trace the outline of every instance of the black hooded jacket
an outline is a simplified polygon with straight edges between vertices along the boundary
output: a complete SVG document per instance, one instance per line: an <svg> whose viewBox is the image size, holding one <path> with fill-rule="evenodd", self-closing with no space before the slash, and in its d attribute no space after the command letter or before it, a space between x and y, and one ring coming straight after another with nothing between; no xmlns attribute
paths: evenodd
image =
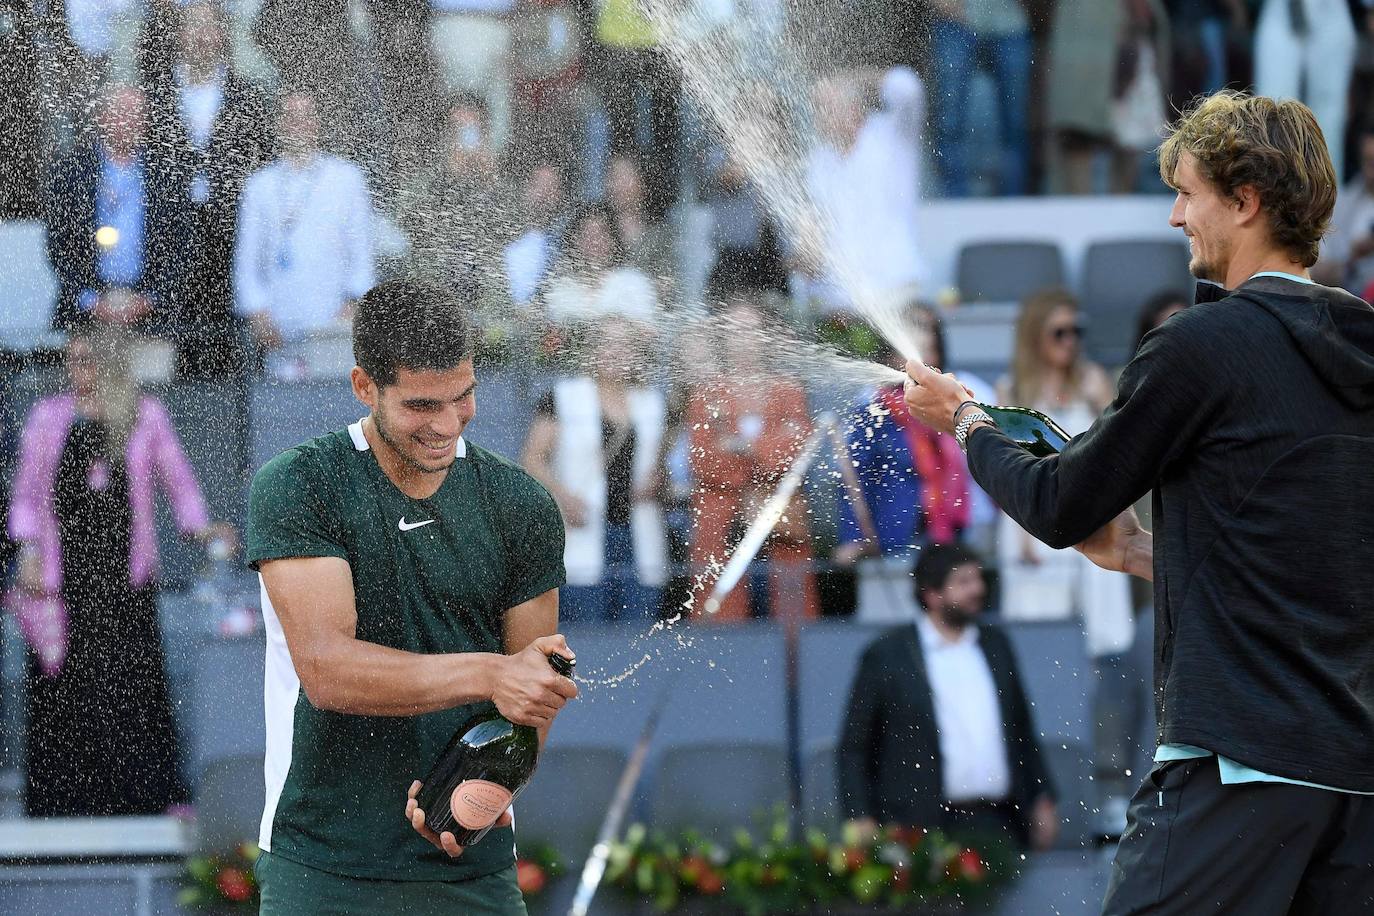
<svg viewBox="0 0 1374 916"><path fill-rule="evenodd" d="M1266 773L1359 791L1374 791L1374 308L1344 291L1261 275L1221 298L1179 312L1149 336L1122 376L1117 397L1102 418L1055 457L1036 460L998 432L981 427L969 440L972 475L1014 520L1052 547L1078 544L1150 490L1154 489L1155 682L1160 742L1197 745Z"/></svg>

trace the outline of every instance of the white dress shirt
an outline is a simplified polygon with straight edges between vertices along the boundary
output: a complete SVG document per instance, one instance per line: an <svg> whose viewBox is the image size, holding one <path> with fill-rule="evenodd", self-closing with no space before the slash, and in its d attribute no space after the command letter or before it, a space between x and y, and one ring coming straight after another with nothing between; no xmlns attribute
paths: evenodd
<svg viewBox="0 0 1374 916"><path fill-rule="evenodd" d="M334 325L344 304L363 295L374 283L374 257L371 228L371 204L362 171L350 162L331 155L318 154L305 168L296 168L280 159L251 175L241 196L234 269L236 311L244 316L266 311L286 337L298 336Z"/></svg>
<svg viewBox="0 0 1374 916"><path fill-rule="evenodd" d="M924 611L917 615L916 624L925 661L939 737L945 800L954 802L999 801L1008 798L1011 792L1011 778L997 689L985 655L980 646L978 628L971 624L953 643L941 635Z"/></svg>
<svg viewBox="0 0 1374 916"><path fill-rule="evenodd" d="M850 150L843 152L826 143L814 149L807 171L807 184L814 203L829 227L825 241L840 276L826 278L832 284L863 284L867 289L856 291L859 295L881 296L927 282L917 236L921 131L925 107L923 83L913 71L898 66L887 73L882 86L883 107L868 117ZM838 309L854 309L847 295L819 293Z"/></svg>
<svg viewBox="0 0 1374 916"><path fill-rule="evenodd" d="M204 151L210 142L216 120L223 105L225 86L225 77L222 70L216 79L197 84L188 82L183 72L177 72L179 111L189 138L197 151Z"/></svg>

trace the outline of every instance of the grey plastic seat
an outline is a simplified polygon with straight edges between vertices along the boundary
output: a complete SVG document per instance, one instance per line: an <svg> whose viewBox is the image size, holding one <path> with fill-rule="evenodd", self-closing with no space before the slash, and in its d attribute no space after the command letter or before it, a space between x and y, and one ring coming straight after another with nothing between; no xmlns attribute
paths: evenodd
<svg viewBox="0 0 1374 916"><path fill-rule="evenodd" d="M265 741L264 696L263 692L265 656L264 637L259 635L235 639L207 638L202 641L197 657L193 686L190 763L191 773L202 772L215 760L263 753Z"/></svg>
<svg viewBox="0 0 1374 916"><path fill-rule="evenodd" d="M265 788L263 756L259 753L232 756L212 760L204 768L196 795L196 847L206 853L226 852L246 841L256 842L264 806Z"/></svg>
<svg viewBox="0 0 1374 916"><path fill-rule="evenodd" d="M1061 823L1055 849L1080 849L1088 847L1093 841L1098 818L1097 797L1090 757L1082 745L1055 737L1042 740L1041 749L1055 785L1058 811Z"/></svg>
<svg viewBox="0 0 1374 916"><path fill-rule="evenodd" d="M837 764L837 746L833 743L815 745L802 756L802 815L805 826L809 828L819 828L833 835L844 819L838 803Z"/></svg>
<svg viewBox="0 0 1374 916"><path fill-rule="evenodd" d="M276 455L309 439L343 427L366 414L367 409L356 400L346 379L332 378L289 382L262 378L252 384L249 400L251 435L248 470L250 475Z"/></svg>
<svg viewBox="0 0 1374 916"><path fill-rule="evenodd" d="M58 284L47 257L45 226L39 221L0 221L0 346L21 350L26 350L52 337L49 331L58 292Z"/></svg>
<svg viewBox="0 0 1374 916"><path fill-rule="evenodd" d="M1057 243L1042 241L991 241L966 244L960 249L957 265L957 285L963 302L1019 302L1041 289L1065 285L1065 277L1063 258Z"/></svg>
<svg viewBox="0 0 1374 916"><path fill-rule="evenodd" d="M789 758L784 744L725 741L677 746L664 752L660 758L650 802L650 824L673 834L688 828L719 840L729 840L739 828L746 828L759 837L772 826L780 809L786 817L790 798Z"/></svg>
<svg viewBox="0 0 1374 916"><path fill-rule="evenodd" d="M1177 291L1191 302L1195 282L1188 271L1189 249L1182 241L1168 239L1140 239L1093 243L1085 253L1081 285L1080 306L1087 323L1086 349L1092 357L1109 368L1123 365L1130 360L1139 309L1149 298L1163 291Z"/></svg>
<svg viewBox="0 0 1374 916"><path fill-rule="evenodd" d="M801 771L802 815L807 826L828 827L838 822L835 750L839 740L852 683L863 652L887 627L822 621L808 625L800 634L798 650L798 737Z"/></svg>
<svg viewBox="0 0 1374 916"><path fill-rule="evenodd" d="M1091 703L1097 684L1091 660L1087 655L1079 621L1074 620L1059 622L1020 622L1002 625L1011 642L1037 734L1047 741L1049 736L1060 735L1085 745L1091 741L1093 724Z"/></svg>
<svg viewBox="0 0 1374 916"><path fill-rule="evenodd" d="M160 393L206 502L210 519L229 522L242 532L246 512L247 454L249 436L246 398L242 386L235 383L194 382L169 386ZM186 588L196 577L204 557L203 548L180 533L165 497L159 497L155 510L163 583L168 588Z"/></svg>
<svg viewBox="0 0 1374 916"><path fill-rule="evenodd" d="M549 844L572 862L586 856L591 850L626 763L627 756L619 749L579 746L546 747L540 756L535 776L515 803L519 839L523 842L535 841Z"/></svg>

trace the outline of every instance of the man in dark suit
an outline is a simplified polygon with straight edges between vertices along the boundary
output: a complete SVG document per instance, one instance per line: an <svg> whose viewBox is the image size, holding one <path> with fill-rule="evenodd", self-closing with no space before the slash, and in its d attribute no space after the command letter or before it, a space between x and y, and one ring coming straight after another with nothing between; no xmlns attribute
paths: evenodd
<svg viewBox="0 0 1374 916"><path fill-rule="evenodd" d="M107 85L97 103L96 135L92 142L81 144L54 169L47 222L49 259L58 277L59 293L52 324L58 329L71 329L94 319L145 326L165 313L175 258L167 239L174 237L174 209L166 194L167 181L161 158L149 154L146 140L147 104L143 91L130 85Z"/></svg>
<svg viewBox="0 0 1374 916"><path fill-rule="evenodd" d="M877 638L864 653L852 688L838 757L839 798L846 817L864 832L892 824L1001 835L1021 848L1046 849L1054 843L1059 823L1049 776L1034 731L1010 644L1001 630L978 622L987 594L979 557L957 544L925 547L917 563L915 587L922 610L914 624L898 627Z"/></svg>
<svg viewBox="0 0 1374 916"><path fill-rule="evenodd" d="M178 261L175 282L175 331L179 344L178 370L181 377L208 378L229 376L242 368L241 334L236 327L232 305L232 264L239 197L247 177L267 160L271 134L266 101L256 88L235 76L229 64L227 27L218 4L200 0L179 8L173 6L175 45L160 72L150 73L151 139L166 161L169 183L168 193L176 205Z"/></svg>

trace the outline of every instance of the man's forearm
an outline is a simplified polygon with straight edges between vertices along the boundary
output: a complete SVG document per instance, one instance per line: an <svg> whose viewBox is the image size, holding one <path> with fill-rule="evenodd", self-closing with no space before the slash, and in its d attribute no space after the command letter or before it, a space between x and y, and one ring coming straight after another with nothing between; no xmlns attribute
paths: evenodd
<svg viewBox="0 0 1374 916"><path fill-rule="evenodd" d="M1147 581L1153 581L1153 537L1151 532L1142 531L1133 537L1127 548L1123 571Z"/></svg>
<svg viewBox="0 0 1374 916"><path fill-rule="evenodd" d="M342 639L320 652L309 663L309 677L301 676L309 700L318 708L350 714L380 716L411 716L491 699L496 668L503 657L493 653L417 654L356 639Z"/></svg>

